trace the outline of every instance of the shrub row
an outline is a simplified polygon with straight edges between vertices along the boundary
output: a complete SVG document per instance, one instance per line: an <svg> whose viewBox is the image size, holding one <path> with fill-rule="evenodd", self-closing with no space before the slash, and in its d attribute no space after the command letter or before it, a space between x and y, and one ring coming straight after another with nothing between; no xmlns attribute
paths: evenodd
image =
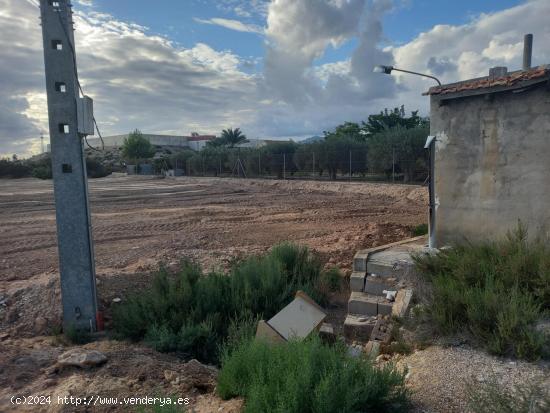
<svg viewBox="0 0 550 413"><path fill-rule="evenodd" d="M437 255L416 257L416 263L421 272L426 275L433 285L433 295L429 313L439 331L445 334L467 331L491 352L500 355L506 355L529 359L535 359L547 355L548 338L534 328L535 324L546 316L550 307L550 246L542 240L528 241L527 230L520 225L517 230L501 240L479 244L462 244L441 252Z"/></svg>
<svg viewBox="0 0 550 413"><path fill-rule="evenodd" d="M18 178L33 177L45 180L52 179L52 175L51 158L49 154L32 158L28 160L8 159L0 159L0 178ZM111 168L102 164L98 159L87 157L86 160L87 174L89 178L99 178L107 176L111 174Z"/></svg>
<svg viewBox="0 0 550 413"><path fill-rule="evenodd" d="M381 368L374 367L368 358L354 358L348 355L345 345L340 342L334 346L326 346L316 337L301 341L294 341L281 345L271 345L262 341L244 340L232 351L224 352L217 390L220 396L225 399L238 396L246 398L245 412L331 413L336 412L394 412L407 411L408 404L407 400L408 393L404 384L404 372L398 372L391 364Z"/></svg>
<svg viewBox="0 0 550 413"><path fill-rule="evenodd" d="M122 337L138 341L143 339L159 351L172 351L207 362L218 362L219 348L229 338L231 326L244 322L251 324L259 318L269 319L292 300L296 290L303 290L320 303L325 304L327 292L335 287L334 277L340 275L332 271L323 273L321 263L307 248L286 243L275 246L268 255L249 258L233 267L228 275L214 272L204 275L198 265L184 261L178 274L170 275L166 269L161 268L155 276L151 289L132 296L114 311L114 324L116 332Z"/></svg>

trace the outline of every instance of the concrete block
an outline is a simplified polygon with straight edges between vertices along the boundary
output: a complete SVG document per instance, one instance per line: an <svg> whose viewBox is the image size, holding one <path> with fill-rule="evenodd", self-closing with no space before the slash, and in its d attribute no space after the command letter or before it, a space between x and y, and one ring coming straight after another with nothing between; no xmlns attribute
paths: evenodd
<svg viewBox="0 0 550 413"><path fill-rule="evenodd" d="M403 317L407 314L412 297L414 291L410 289L403 289L398 291L395 302L392 309L392 315L399 317Z"/></svg>
<svg viewBox="0 0 550 413"><path fill-rule="evenodd" d="M286 340L293 338L297 338L301 339L306 337L314 331L318 331L322 323L326 317L324 310L313 301L308 295L301 291L298 291L294 300L268 321L269 325Z"/></svg>
<svg viewBox="0 0 550 413"><path fill-rule="evenodd" d="M256 338L257 339L263 340L269 343L274 344L282 343L286 342L286 339L280 335L277 331L264 320L260 320L257 327Z"/></svg>
<svg viewBox="0 0 550 413"><path fill-rule="evenodd" d="M375 358L379 355L380 351L380 342L371 340L366 344L365 349L365 353L367 353L371 358Z"/></svg>
<svg viewBox="0 0 550 413"><path fill-rule="evenodd" d="M349 299L348 304L348 313L352 314L370 316L376 316L378 313L378 297L364 293L358 292L352 292Z"/></svg>
<svg viewBox="0 0 550 413"><path fill-rule="evenodd" d="M384 344L389 342L391 337L392 324L388 320L384 319L378 319L370 336L370 340L379 342Z"/></svg>
<svg viewBox="0 0 550 413"><path fill-rule="evenodd" d="M405 249L396 247L397 248L382 251L371 254L367 264L367 272L370 274L376 274L382 277L399 277L406 271L408 267L413 267L414 265L411 257L411 253Z"/></svg>
<svg viewBox="0 0 550 413"><path fill-rule="evenodd" d="M323 323L320 328L319 333L320 338L325 342L328 343L334 343L336 340L336 334L334 333L334 329L332 325L328 323Z"/></svg>
<svg viewBox="0 0 550 413"><path fill-rule="evenodd" d="M365 286L364 291L367 293L377 295L383 295L382 291L390 289L391 291L391 285L385 282L382 277L374 277L369 274L365 280Z"/></svg>
<svg viewBox="0 0 550 413"><path fill-rule="evenodd" d="M366 275L366 272L353 272L350 277L350 290L356 292L362 292L364 291L364 287Z"/></svg>
<svg viewBox="0 0 550 413"><path fill-rule="evenodd" d="M348 314L345 320L344 325L344 334L346 338L353 341L354 340L365 341L369 339L376 324L376 317L355 316L357 315Z"/></svg>
<svg viewBox="0 0 550 413"><path fill-rule="evenodd" d="M358 251L355 255L353 261L353 272L367 272L367 261L369 254L367 251Z"/></svg>
<svg viewBox="0 0 550 413"><path fill-rule="evenodd" d="M392 308L394 304L384 298L380 298L378 302L378 314L383 315L391 315L392 313Z"/></svg>

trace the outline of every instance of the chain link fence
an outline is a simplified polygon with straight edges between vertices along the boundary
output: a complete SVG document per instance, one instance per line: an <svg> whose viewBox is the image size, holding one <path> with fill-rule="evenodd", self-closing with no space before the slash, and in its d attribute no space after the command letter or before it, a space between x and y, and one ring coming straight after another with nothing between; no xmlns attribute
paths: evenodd
<svg viewBox="0 0 550 413"><path fill-rule="evenodd" d="M366 150L324 151L297 151L293 153L266 153L259 150L249 151L236 149L221 151L217 153L206 151L183 155L180 154L157 163L156 172L160 173L168 168L178 171L178 175L205 177L231 177L277 179L291 180L296 179L319 180L376 181L406 183L422 183L426 181L428 176L428 164L429 160L427 154L416 159L408 159L400 157L395 151L374 155L368 154Z"/></svg>

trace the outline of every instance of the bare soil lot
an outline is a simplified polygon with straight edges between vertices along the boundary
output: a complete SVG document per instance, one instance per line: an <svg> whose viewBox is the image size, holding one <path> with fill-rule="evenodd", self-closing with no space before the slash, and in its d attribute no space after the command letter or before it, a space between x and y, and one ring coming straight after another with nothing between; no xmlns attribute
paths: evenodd
<svg viewBox="0 0 550 413"><path fill-rule="evenodd" d="M406 238L414 226L426 221L426 189L417 186L195 178L160 179L143 177L114 176L90 181L91 204L100 308L108 316L115 297L123 297L150 284L152 271L161 263L176 267L180 259L189 258L200 262L205 269L227 269L233 260L264 252L276 243L287 240L307 245L318 252L327 265L337 265L346 271L356 250ZM0 368L0 405L10 407L9 398L13 395L28 395L79 396L96 394L107 397L175 395L191 398L193 411L237 411L242 402L235 400L224 402L213 395L213 387L202 379L208 372L189 372L189 366L175 356L159 354L142 346L104 340L84 346L102 351L109 359L106 366L88 371L75 369L52 373L58 355L72 346L51 335L61 323L61 312L52 181L26 180L0 180ZM18 406L20 411L81 411L71 406L59 406L56 402L49 406ZM132 411L124 407L96 406L93 411Z"/></svg>
<svg viewBox="0 0 550 413"><path fill-rule="evenodd" d="M394 241L409 236L411 228L425 221L426 190L422 187L398 185L301 182L202 178L163 179L119 176L90 181L91 204L100 302L107 307L114 296L147 284L149 277L145 276L161 262L174 266L184 257L199 261L205 269L224 269L235 259L263 252L276 243L287 240L307 245L319 252L326 262L348 268L355 250ZM29 336L45 332L43 327L60 321L55 217L52 181L26 180L0 180L0 290L10 304L2 310L0 327L18 336Z"/></svg>

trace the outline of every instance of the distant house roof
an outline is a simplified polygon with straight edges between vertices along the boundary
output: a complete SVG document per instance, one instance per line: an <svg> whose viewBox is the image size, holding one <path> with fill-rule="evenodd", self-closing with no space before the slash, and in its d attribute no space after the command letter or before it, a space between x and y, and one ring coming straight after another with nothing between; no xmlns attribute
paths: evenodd
<svg viewBox="0 0 550 413"><path fill-rule="evenodd" d="M507 73L501 76L490 76L463 81L455 83L432 87L423 95L451 95L449 98L492 93L520 88L543 82L550 80L550 73L549 66L545 65L523 71L523 70Z"/></svg>

